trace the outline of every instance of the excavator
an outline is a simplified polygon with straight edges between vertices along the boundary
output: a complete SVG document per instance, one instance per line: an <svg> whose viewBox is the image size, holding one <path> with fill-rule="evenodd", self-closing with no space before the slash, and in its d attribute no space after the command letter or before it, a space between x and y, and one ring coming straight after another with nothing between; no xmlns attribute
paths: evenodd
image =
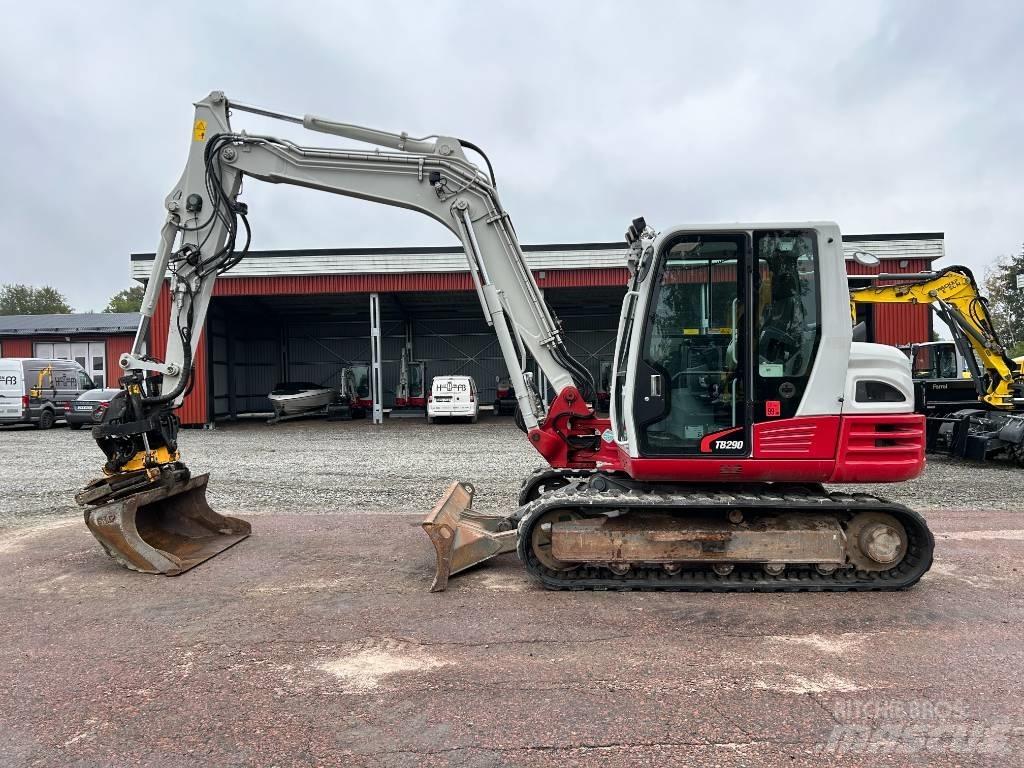
<svg viewBox="0 0 1024 768"><path fill-rule="evenodd" d="M568 351L561 327L534 281L487 156L470 141L440 134L417 138L308 115L298 116L243 103L216 92L196 103L185 170L164 201L166 214L132 349L121 357L121 389L92 435L106 458L102 476L78 493L89 529L117 562L140 571L177 575L246 538L250 523L214 512L204 498L208 475L192 476L179 451L176 409L185 397L215 281L246 257L250 238L249 209L240 198L243 180L295 185L415 211L434 219L459 238L486 322L495 332L510 377L524 436L547 463L523 481L516 510L506 515L481 514L472 508L475 487L455 481L422 523L436 552L433 591L444 590L450 576L504 552L515 551L531 578L552 590L829 591L902 589L916 583L932 563L933 536L918 512L867 492L828 492L824 483L892 483L914 478L924 469L924 418L913 412L913 387L907 358L895 348L853 341L841 231L833 222L715 224L655 229L640 217L626 231L628 279L613 359L609 418L596 416L593 376ZM368 150L300 145L282 138L234 130L229 119L239 113L255 114L373 146ZM172 308L164 360L145 354L143 345L164 279L168 279ZM556 396L548 403L540 396L531 370L536 364Z"/></svg>
<svg viewBox="0 0 1024 768"><path fill-rule="evenodd" d="M403 347L400 358L399 369L399 377L394 400L394 408L400 410L406 409L411 410L425 411L426 406L425 385L425 364L421 361L410 361L407 349Z"/></svg>
<svg viewBox="0 0 1024 768"><path fill-rule="evenodd" d="M932 364L915 379L915 409L927 416L926 446L930 450L946 452L957 457L981 460L1002 456L1024 464L1024 376L1021 359L1011 359L998 334L985 297L981 293L971 270L964 266L950 266L939 271L916 274L879 274L873 279L890 284L869 286L850 291L851 313L856 324L858 306L893 303L928 305L950 330L953 347L944 372ZM972 408L963 408L968 387L973 388L977 406ZM925 359L943 348L925 348ZM966 367L967 379L960 376L960 361ZM917 350L911 348L912 363Z"/></svg>

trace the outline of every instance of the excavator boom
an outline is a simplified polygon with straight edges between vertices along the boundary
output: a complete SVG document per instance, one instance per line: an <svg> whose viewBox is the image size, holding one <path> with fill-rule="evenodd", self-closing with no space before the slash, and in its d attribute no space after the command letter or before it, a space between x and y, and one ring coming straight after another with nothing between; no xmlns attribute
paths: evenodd
<svg viewBox="0 0 1024 768"><path fill-rule="evenodd" d="M311 116L297 117L231 101L218 91L196 104L188 160L180 179L165 198L166 217L141 309L142 317L131 352L121 357L123 391L112 401L104 421L92 431L107 460L102 477L78 496L86 506L90 530L119 562L146 571L175 575L247 536L248 523L217 515L205 501L205 482L191 481L177 449L178 420L173 411L184 399L215 281L245 257L249 242L248 209L238 198L243 178L302 186L418 211L440 222L462 242L485 318L495 331L515 390L518 407L535 445L551 446L552 438L540 427L548 412L527 371L527 356L536 361L556 392L568 392L580 416L586 415L583 398L594 390L588 372L567 353L559 324L549 310L529 270L510 221L499 200L494 180L467 159L463 144L455 138L436 136L418 139ZM372 151L306 147L281 139L233 132L228 116L231 111L253 113L303 125L310 130L374 144ZM159 293L168 278L172 299L166 358L160 362L142 353ZM437 562L459 566L468 538L462 532L443 546L448 555ZM443 506L453 529L462 516L482 522L468 507L464 510L452 501ZM585 455L590 445L573 449Z"/></svg>

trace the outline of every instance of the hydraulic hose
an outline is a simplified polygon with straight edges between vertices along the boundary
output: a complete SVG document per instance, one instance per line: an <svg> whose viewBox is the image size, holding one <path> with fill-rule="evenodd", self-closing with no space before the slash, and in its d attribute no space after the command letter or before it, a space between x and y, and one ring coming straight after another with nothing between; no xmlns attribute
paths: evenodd
<svg viewBox="0 0 1024 768"><path fill-rule="evenodd" d="M184 392L191 379L192 373L192 360L191 345L190 340L183 344L183 352L182 373L174 389L170 392L154 396L144 396L141 402L145 405L159 405L171 402L183 392Z"/></svg>

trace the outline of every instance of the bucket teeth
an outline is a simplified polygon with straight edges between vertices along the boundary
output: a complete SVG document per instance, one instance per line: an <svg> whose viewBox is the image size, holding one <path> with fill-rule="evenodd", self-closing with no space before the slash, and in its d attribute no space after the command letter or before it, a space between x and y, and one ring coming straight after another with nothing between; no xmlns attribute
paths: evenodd
<svg viewBox="0 0 1024 768"><path fill-rule="evenodd" d="M453 575L502 553L514 551L517 543L517 532L515 524L506 517L477 514L471 507L474 490L470 483L453 482L428 516L423 520L422 525L434 547L436 555L436 572L429 591L438 592L446 589L449 576Z"/></svg>
<svg viewBox="0 0 1024 768"><path fill-rule="evenodd" d="M221 515L213 511L206 500L207 473L184 481L172 481L87 509L84 516L87 526L109 555L121 565L140 572L178 575L214 556L249 536L252 526L241 519Z"/></svg>

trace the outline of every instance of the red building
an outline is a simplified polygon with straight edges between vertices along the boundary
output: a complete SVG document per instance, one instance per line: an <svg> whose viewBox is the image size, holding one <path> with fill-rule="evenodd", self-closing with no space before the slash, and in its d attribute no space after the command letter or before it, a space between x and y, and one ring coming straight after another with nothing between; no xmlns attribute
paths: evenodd
<svg viewBox="0 0 1024 768"><path fill-rule="evenodd" d="M203 425L218 419L271 410L266 396L278 381L295 380L337 384L342 367L370 362L370 296L379 302L383 406L392 404L403 347L409 359L425 362L427 380L438 374L469 374L476 380L483 404L494 401L496 380L506 374L494 332L485 324L462 252L457 246L410 248L318 249L254 252L216 283L206 328L195 359L195 383L179 414L184 424ZM622 242L523 246L534 275L561 322L570 351L599 378L601 366L611 359L627 273ZM104 369L91 368L113 381L119 355L128 350L136 322L135 315L61 315L33 318L0 318L0 351L7 356L81 357L83 350L92 365L102 344ZM851 287L865 284L872 273L923 273L945 254L941 232L844 236ZM870 306L861 309L871 340L896 345L931 339L932 315L926 306ZM165 285L151 328L150 351L159 359L165 354L170 305L169 291ZM148 279L153 254L132 254L132 277ZM879 268L865 268L851 258L854 250L868 251L882 259Z"/></svg>
<svg viewBox="0 0 1024 768"><path fill-rule="evenodd" d="M288 379L335 383L343 366L370 361L370 295L376 295L381 306L382 376L385 407L391 405L403 346L410 359L425 361L427 381L435 374L467 373L475 378L484 404L493 400L496 379L504 375L504 365L493 332L485 325L461 249L448 247L289 250L254 252L216 283L205 335L196 358L196 382L180 413L183 423L196 425L249 412L268 412L267 394L276 382ZM599 376L601 363L611 359L626 276L624 243L585 243L523 246L534 275L564 327L569 349ZM942 232L843 236L852 288L865 283L869 275L881 273L913 274L929 270L945 252ZM933 328L929 307L896 305L862 308L871 340L894 345L930 340ZM158 358L164 353L169 316L169 294L165 287L153 323L152 351ZM153 254L132 254L133 277L146 279ZM868 251L882 259L879 268L865 268L851 258L854 250Z"/></svg>
<svg viewBox="0 0 1024 768"><path fill-rule="evenodd" d="M73 314L25 315L0 316L0 357L37 357L49 359L77 360L99 386L105 386L108 382L115 387L121 370L117 362L122 354L129 351L141 316L135 313L78 313Z"/></svg>

